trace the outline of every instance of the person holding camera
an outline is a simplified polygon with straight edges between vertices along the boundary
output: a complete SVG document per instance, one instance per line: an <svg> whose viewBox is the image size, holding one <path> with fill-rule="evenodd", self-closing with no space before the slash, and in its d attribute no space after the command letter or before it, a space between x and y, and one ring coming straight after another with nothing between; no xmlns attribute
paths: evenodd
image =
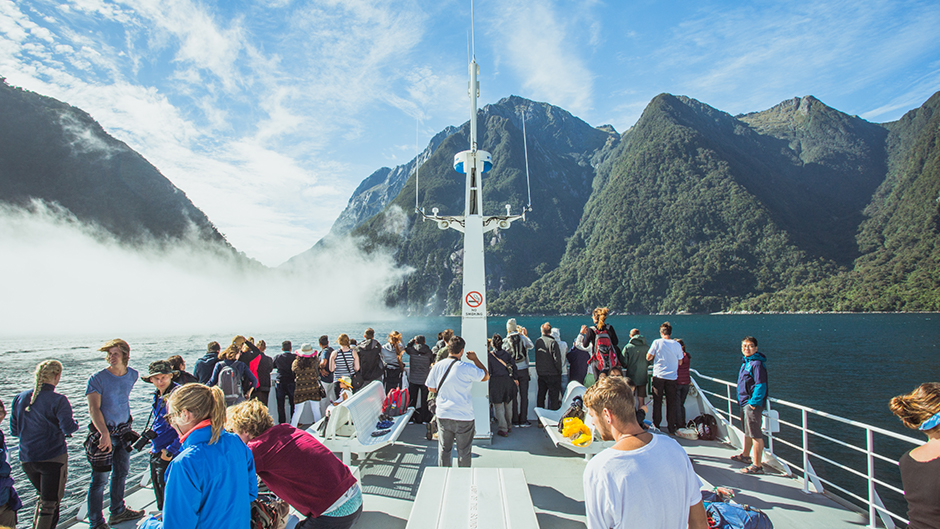
<svg viewBox="0 0 940 529"><path fill-rule="evenodd" d="M35 388L22 392L13 400L10 426L11 434L19 438L19 458L25 475L37 490L39 497L34 514L32 528L37 529L54 529L58 523L60 504L64 496L68 469L68 450L65 437L77 431L80 427L74 419L71 404L65 396L54 391L61 378L63 367L58 360L45 360L35 367Z"/></svg>
<svg viewBox="0 0 940 529"><path fill-rule="evenodd" d="M178 373L168 361L159 360L149 364L149 376L141 378L145 382L151 383L155 386L151 413L152 425L141 433L141 438L134 444L134 448L139 451L145 447L149 439L150 445L150 458L151 480L158 510L163 510L164 498L164 493L166 486L166 472L172 460L179 452L182 447L177 433L169 423L166 418L168 411L166 404L167 399L172 392L181 386L172 380Z"/></svg>
<svg viewBox="0 0 940 529"><path fill-rule="evenodd" d="M85 448L93 471L87 498L89 529L108 529L109 525L141 518L145 514L143 510L134 510L126 507L124 500L125 484L129 469L130 449L137 436L131 428L132 420L129 399L130 393L138 378L138 371L128 367L130 347L123 339L114 339L101 346L98 351L106 352L108 367L94 374L89 378L86 388L86 394L91 422L90 433L85 442ZM103 494L110 475L110 514L107 524L103 516Z"/></svg>

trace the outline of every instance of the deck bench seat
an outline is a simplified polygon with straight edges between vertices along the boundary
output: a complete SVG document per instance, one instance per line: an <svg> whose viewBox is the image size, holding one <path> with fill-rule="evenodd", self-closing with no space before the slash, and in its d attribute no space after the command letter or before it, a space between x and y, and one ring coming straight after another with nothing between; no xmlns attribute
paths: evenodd
<svg viewBox="0 0 940 529"><path fill-rule="evenodd" d="M332 410L324 434L318 432L322 419L306 430L333 452L341 452L343 463L349 466L352 452L359 457L395 443L414 413L414 408L408 408L404 414L393 418L393 424L388 433L376 437L372 436L383 410L385 398L384 387L380 381L374 381L357 392L349 399L335 406Z"/></svg>
<svg viewBox="0 0 940 529"><path fill-rule="evenodd" d="M601 451L613 445L614 441L600 441L595 434L595 439L590 445L583 447L574 445L571 440L561 435L557 428L559 421L570 406L575 397L583 396L586 390L584 386L576 381L572 381L568 385L561 407L557 410L552 410L536 407L534 410L544 430L548 435L556 447L562 447L579 454L584 455L585 459L589 459ZM584 421L586 425L594 431L593 422L590 415L586 413Z"/></svg>
<svg viewBox="0 0 940 529"><path fill-rule="evenodd" d="M407 524L406 529L463 529L476 528L499 529L507 528L520 529L538 529L538 522L523 470L519 468L460 468L428 467L424 471Z"/></svg>

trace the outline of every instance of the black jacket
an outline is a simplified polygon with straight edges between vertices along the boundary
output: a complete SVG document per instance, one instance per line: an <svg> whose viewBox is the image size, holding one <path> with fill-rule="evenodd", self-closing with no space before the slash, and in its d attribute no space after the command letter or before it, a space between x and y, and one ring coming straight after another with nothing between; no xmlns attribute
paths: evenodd
<svg viewBox="0 0 940 529"><path fill-rule="evenodd" d="M542 376L561 376L563 373L563 364L564 360L561 355L560 348L556 340L550 336L542 335L535 343L535 358L537 375Z"/></svg>

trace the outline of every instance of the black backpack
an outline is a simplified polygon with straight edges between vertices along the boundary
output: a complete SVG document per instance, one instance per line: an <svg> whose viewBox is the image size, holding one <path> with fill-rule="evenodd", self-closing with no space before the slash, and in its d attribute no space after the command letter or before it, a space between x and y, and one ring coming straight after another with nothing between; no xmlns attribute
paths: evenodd
<svg viewBox="0 0 940 529"><path fill-rule="evenodd" d="M716 418L710 414L704 414L694 418L687 426L697 431L699 439L712 441L718 439L718 426Z"/></svg>
<svg viewBox="0 0 940 529"><path fill-rule="evenodd" d="M358 352L360 364L360 372L364 380L381 380L383 377L383 369L381 361L381 347L378 341L373 339L361 345Z"/></svg>
<svg viewBox="0 0 940 529"><path fill-rule="evenodd" d="M563 422L565 418L574 417L582 420L583 421L585 417L585 412L582 397L578 396L579 397L574 397L570 406L558 421L558 431L563 432Z"/></svg>
<svg viewBox="0 0 940 529"><path fill-rule="evenodd" d="M528 358L527 354L527 350L523 342L521 335L517 334L513 334L508 337L509 346L508 351L511 354L513 362L517 363L527 362Z"/></svg>

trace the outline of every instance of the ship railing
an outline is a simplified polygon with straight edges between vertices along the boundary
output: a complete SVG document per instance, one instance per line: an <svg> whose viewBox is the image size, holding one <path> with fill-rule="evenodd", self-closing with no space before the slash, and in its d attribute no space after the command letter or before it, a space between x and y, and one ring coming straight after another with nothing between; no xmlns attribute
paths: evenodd
<svg viewBox="0 0 940 529"><path fill-rule="evenodd" d="M70 470L77 464L83 470L77 479L74 473L70 471L67 479L66 490L60 510L60 526L71 520L84 518L87 505L86 496L73 493L88 488L92 477L91 470L88 465L83 444L86 437L86 430L80 430L65 440L69 450L69 462ZM16 464L19 445L10 443L7 450L7 459L10 463L16 489L23 506L20 511L20 517L31 516L39 497L37 492L23 473L20 465ZM144 470L136 474L129 472L126 482L125 498L138 488L148 485L150 480L149 461ZM132 469L141 458L149 458L149 445L139 452L132 452L130 458ZM107 509L109 502L107 490L105 490L103 507ZM144 413L149 413L149 407Z"/></svg>
<svg viewBox="0 0 940 529"><path fill-rule="evenodd" d="M800 417L799 423L779 419L779 424L799 433L797 440L767 431L767 451L780 461L802 473L802 488L804 493L810 493L810 485L817 493L826 493L826 486L865 506L867 510L868 527L877 527L879 519L887 529L896 528L895 520L906 526L910 522L899 514L887 509L878 491L879 487L903 498L903 489L876 476L876 463L881 462L886 463L897 472L899 460L877 453L875 445L875 434L915 446L923 445L923 441L864 423L770 396L767 406L767 412L774 406L797 411ZM733 425L736 420L740 424L740 416L734 413L734 408L738 407L736 383L704 375L693 369L689 371L698 379L709 381L724 387L724 392L707 391L696 384L700 392L725 402L727 410L719 406L713 407L728 425ZM864 456L867 468L863 472L810 449L810 439L820 439ZM818 427L810 428L810 417L824 418L863 431L865 440L864 446L858 446L822 433ZM867 484L867 498L846 488L846 484L839 484L818 474L813 466L813 459L820 461L865 480ZM786 459L774 451L774 442L787 446L801 455L801 465ZM859 506L850 500L854 507Z"/></svg>

